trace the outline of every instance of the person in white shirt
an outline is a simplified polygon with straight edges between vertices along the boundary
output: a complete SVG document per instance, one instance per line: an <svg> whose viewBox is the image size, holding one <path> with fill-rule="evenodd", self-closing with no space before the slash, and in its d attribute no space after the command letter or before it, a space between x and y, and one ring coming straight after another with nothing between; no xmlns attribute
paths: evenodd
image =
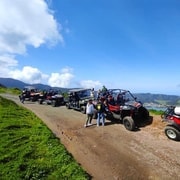
<svg viewBox="0 0 180 180"><path fill-rule="evenodd" d="M93 98L95 97L95 92L93 87L91 90L90 96Z"/></svg>
<svg viewBox="0 0 180 180"><path fill-rule="evenodd" d="M86 122L84 126L85 127L92 125L91 122L93 117L94 111L94 104L93 106L92 100L89 100L86 106L86 111L87 117Z"/></svg>

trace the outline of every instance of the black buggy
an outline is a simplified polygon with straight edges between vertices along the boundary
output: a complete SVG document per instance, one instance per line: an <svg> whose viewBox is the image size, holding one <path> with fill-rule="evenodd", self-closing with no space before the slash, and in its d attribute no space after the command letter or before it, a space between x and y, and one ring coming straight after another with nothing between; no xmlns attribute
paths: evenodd
<svg viewBox="0 0 180 180"><path fill-rule="evenodd" d="M20 101L23 103L25 102L23 101L30 101L34 102L38 100L40 95L40 93L35 87L31 86L25 86L22 91L22 92L19 96Z"/></svg>
<svg viewBox="0 0 180 180"><path fill-rule="evenodd" d="M73 90L69 90L68 95L68 97L66 101L66 105L67 109L72 109L77 110L83 113L84 115L86 112L86 107L87 103L90 99L95 100L95 97L92 96L92 90L90 89L71 89Z"/></svg>
<svg viewBox="0 0 180 180"><path fill-rule="evenodd" d="M50 91L45 92L47 91L44 92L40 95L38 100L39 104L45 104L50 105L54 107L60 106L65 104L64 99L64 98L61 92L52 90L48 90Z"/></svg>

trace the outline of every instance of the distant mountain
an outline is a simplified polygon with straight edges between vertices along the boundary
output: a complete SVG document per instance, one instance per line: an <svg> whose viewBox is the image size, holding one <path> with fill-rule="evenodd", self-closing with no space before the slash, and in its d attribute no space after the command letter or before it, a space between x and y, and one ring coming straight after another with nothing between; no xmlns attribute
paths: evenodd
<svg viewBox="0 0 180 180"><path fill-rule="evenodd" d="M51 89L62 90L60 91L64 92L68 90L67 88L54 87L48 86L50 85L38 84L28 84L18 80L10 78L0 78L0 83L1 85L6 87L9 88L17 88L22 90L24 87L28 86L32 86L36 88L36 89L45 90Z"/></svg>
<svg viewBox="0 0 180 180"><path fill-rule="evenodd" d="M143 93L137 93L133 95L136 97L138 97L136 98L140 100L144 103L152 103L164 105L178 105L176 104L180 105L180 96L172 95L159 94Z"/></svg>
<svg viewBox="0 0 180 180"><path fill-rule="evenodd" d="M27 86L29 85L21 81L15 79L9 78L0 78L0 84L1 84L6 87L9 88L17 88L22 89L26 86Z"/></svg>
<svg viewBox="0 0 180 180"><path fill-rule="evenodd" d="M151 103L167 105L180 105L180 96L172 95L159 94L143 93L133 93L134 96L143 103ZM69 90L68 88L52 87L47 85L41 84L28 84L21 81L10 78L0 78L0 85L9 88L17 88L22 89L26 86L32 86L36 88L37 89L44 90L51 89L62 90L60 91L65 92Z"/></svg>
<svg viewBox="0 0 180 180"><path fill-rule="evenodd" d="M0 84L0 87L5 88L6 88L4 85Z"/></svg>

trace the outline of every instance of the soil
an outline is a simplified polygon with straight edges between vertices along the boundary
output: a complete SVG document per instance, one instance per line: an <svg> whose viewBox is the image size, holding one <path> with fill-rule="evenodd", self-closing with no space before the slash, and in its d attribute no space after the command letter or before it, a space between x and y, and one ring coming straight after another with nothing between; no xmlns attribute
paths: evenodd
<svg viewBox="0 0 180 180"><path fill-rule="evenodd" d="M65 106L55 107L48 105L40 105L36 102L31 102L25 101L23 105L16 96L9 95L1 95L12 100L35 113L52 131L60 140L61 142L83 168L91 175L93 180L114 180L131 179L129 180L138 179L151 179L176 180L180 179L180 142L170 140L165 136L164 131L165 123L161 121L161 117L157 115L153 116L152 123L141 128L134 132L126 130L124 126L117 121L112 121L106 120L105 126L96 127L96 121L94 118L92 126L84 128L84 124L86 119L86 115L74 110L68 110Z"/></svg>

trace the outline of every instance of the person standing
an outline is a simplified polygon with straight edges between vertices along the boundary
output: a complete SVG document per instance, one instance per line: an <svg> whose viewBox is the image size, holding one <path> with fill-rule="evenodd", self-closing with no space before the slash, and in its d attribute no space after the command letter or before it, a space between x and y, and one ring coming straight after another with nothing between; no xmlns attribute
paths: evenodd
<svg viewBox="0 0 180 180"><path fill-rule="evenodd" d="M93 117L94 111L94 104L93 106L92 100L89 100L86 106L86 111L87 117L86 122L84 126L85 127L92 125L91 122Z"/></svg>
<svg viewBox="0 0 180 180"><path fill-rule="evenodd" d="M99 99L98 103L96 104L97 116L97 126L99 126L101 121L103 127L105 124L105 111L106 113L104 102L103 104L103 99Z"/></svg>
<svg viewBox="0 0 180 180"><path fill-rule="evenodd" d="M90 95L94 100L95 96L95 93L94 88L92 88L90 94Z"/></svg>

